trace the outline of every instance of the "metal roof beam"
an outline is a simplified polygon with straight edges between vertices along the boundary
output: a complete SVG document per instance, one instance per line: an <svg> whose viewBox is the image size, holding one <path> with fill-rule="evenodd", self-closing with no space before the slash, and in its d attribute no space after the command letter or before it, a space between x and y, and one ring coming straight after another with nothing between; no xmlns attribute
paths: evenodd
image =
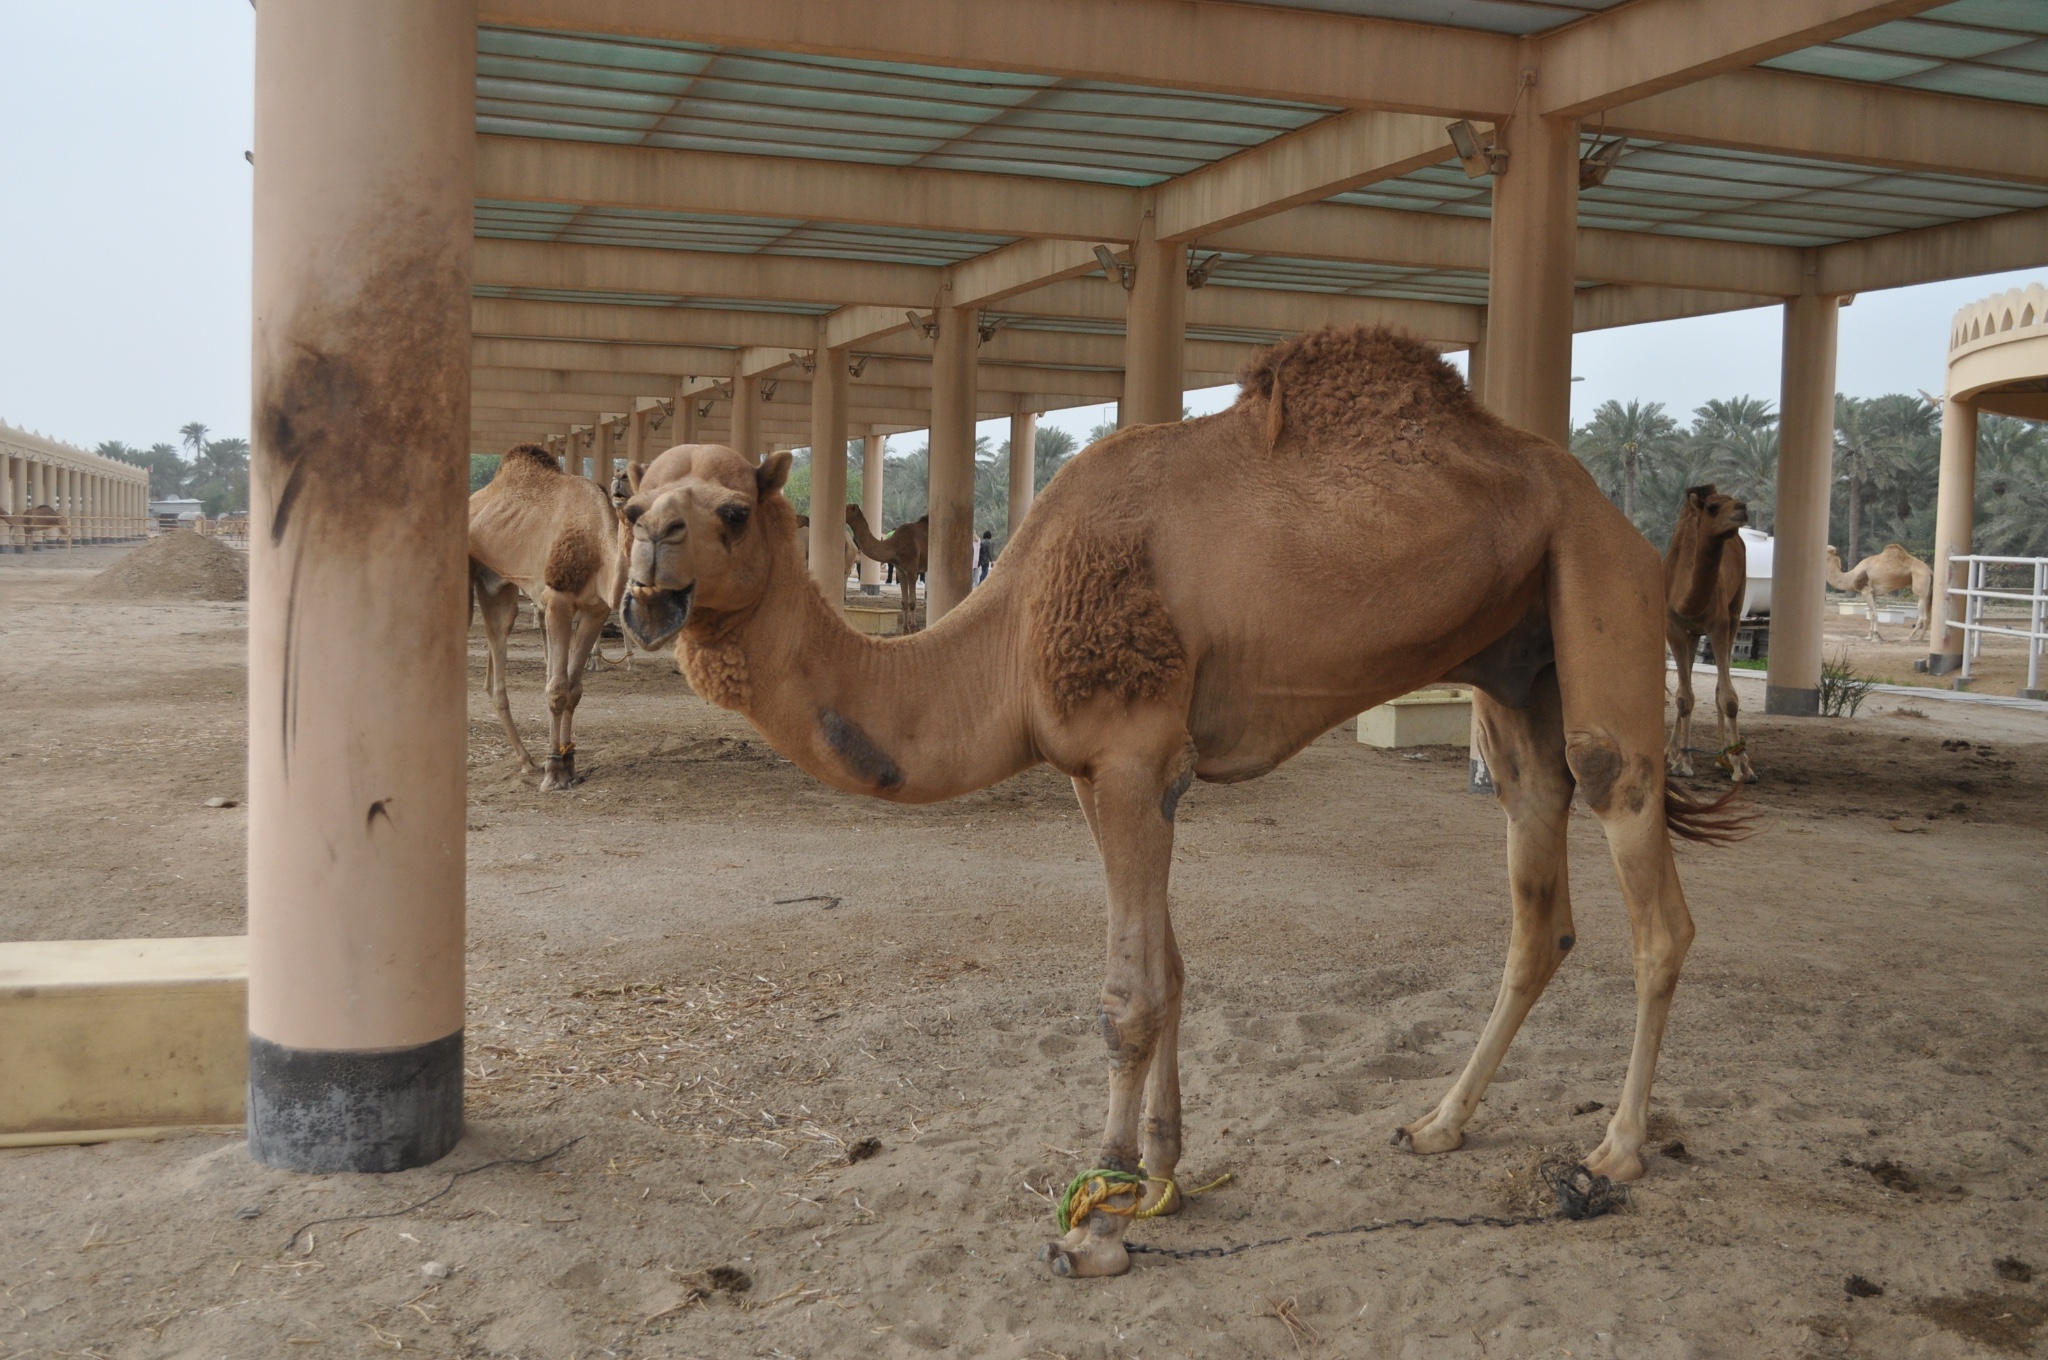
<svg viewBox="0 0 2048 1360"><path fill-rule="evenodd" d="M1696 0L1638 0L1536 39L1536 101L1542 114L1579 116L1683 86L1930 9L1946 0L1772 0L1769 4L1728 0L1703 4Z"/></svg>
<svg viewBox="0 0 2048 1360"><path fill-rule="evenodd" d="M1946 224L1818 249L1814 291L1823 295L1845 295L1928 281L2048 266L2048 209L2003 214L1962 223Z"/></svg>
<svg viewBox="0 0 2048 1360"><path fill-rule="evenodd" d="M529 368L591 373L635 373L730 377L735 349L672 344L622 344L606 342L480 336L472 340L472 365L476 368Z"/></svg>
<svg viewBox="0 0 2048 1360"><path fill-rule="evenodd" d="M1574 332L1582 332L1774 305L1783 302L1781 297L1741 293L1700 291L1660 287L1616 284L1577 291L1574 298Z"/></svg>
<svg viewBox="0 0 2048 1360"><path fill-rule="evenodd" d="M541 242L480 238L474 244L474 279L477 284L543 289L822 302L909 305L933 295L941 271L927 266L815 257Z"/></svg>

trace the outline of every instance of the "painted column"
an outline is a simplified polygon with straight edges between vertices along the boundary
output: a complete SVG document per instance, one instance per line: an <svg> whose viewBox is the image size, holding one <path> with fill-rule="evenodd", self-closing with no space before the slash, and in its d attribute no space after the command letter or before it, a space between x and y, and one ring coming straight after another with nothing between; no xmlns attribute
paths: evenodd
<svg viewBox="0 0 2048 1360"><path fill-rule="evenodd" d="M731 446L751 461L758 463L762 455L762 436L759 383L755 377L734 377L733 382L732 409L730 422Z"/></svg>
<svg viewBox="0 0 2048 1360"><path fill-rule="evenodd" d="M809 557L812 578L835 613L841 608L845 589L845 506L847 502L847 431L848 381L846 349L817 349L811 380L811 475Z"/></svg>
<svg viewBox="0 0 2048 1360"><path fill-rule="evenodd" d="M1951 557L1971 554L1974 530L1974 498L1978 444L1978 412L1971 403L1950 398L1943 402L1933 573L1934 592L1929 637L1929 673L1948 674L1960 668L1966 636L1961 630L1948 628L1949 618L1964 619L1964 597L1957 596L1951 606L1949 587L1967 588L1967 567L1951 567Z"/></svg>
<svg viewBox="0 0 2048 1360"><path fill-rule="evenodd" d="M1805 295L1786 300L1784 319L1771 621L1765 713L1817 717L1822 659L1826 561L1834 434L1835 387L1839 300L1833 297Z"/></svg>
<svg viewBox="0 0 2048 1360"><path fill-rule="evenodd" d="M1035 492L1035 448L1038 413L1018 413L1011 416L1008 492L1008 520L1006 541L1015 537L1029 510Z"/></svg>
<svg viewBox="0 0 2048 1360"><path fill-rule="evenodd" d="M594 431L590 477L593 482L608 493L614 470L617 440L615 423L606 413L599 413Z"/></svg>
<svg viewBox="0 0 2048 1360"><path fill-rule="evenodd" d="M0 495L4 497L6 514L17 515L26 508L23 503L25 495L24 486L25 461L13 455L0 455ZM10 551L20 552L21 531L9 524L4 538L0 538L0 552Z"/></svg>
<svg viewBox="0 0 2048 1360"><path fill-rule="evenodd" d="M674 411L669 437L670 445L699 443L699 423L698 404L701 399L688 391L687 385L678 384L674 400Z"/></svg>
<svg viewBox="0 0 2048 1360"><path fill-rule="evenodd" d="M927 622L933 625L968 596L971 586L971 557L974 539L974 460L977 344L976 311L973 307L941 307L933 313L938 329L934 351L928 494L930 521Z"/></svg>
<svg viewBox="0 0 2048 1360"><path fill-rule="evenodd" d="M1484 402L1502 420L1565 446L1569 441L1579 137L1576 121L1522 115L1503 124L1499 132L1510 154L1504 173L1494 175Z"/></svg>
<svg viewBox="0 0 2048 1360"><path fill-rule="evenodd" d="M1488 334L1485 309L1480 310L1478 336L1468 351L1468 388L1475 398L1484 403L1488 348Z"/></svg>
<svg viewBox="0 0 2048 1360"><path fill-rule="evenodd" d="M1117 415L1120 429L1142 424L1179 422L1182 412L1185 332L1187 248L1184 242L1158 242L1153 238L1154 214L1148 207L1142 219L1139 240L1133 247L1134 281L1128 293L1124 393Z"/></svg>
<svg viewBox="0 0 2048 1360"><path fill-rule="evenodd" d="M628 467L638 469L646 463L647 428L651 412L638 406L636 398L633 410L629 413L626 424L626 449L625 456Z"/></svg>
<svg viewBox="0 0 2048 1360"><path fill-rule="evenodd" d="M886 468L887 435L877 433L871 425L863 442L863 509L873 535L883 536L884 483ZM863 593L879 595L884 571L883 565L864 558L862 568Z"/></svg>
<svg viewBox="0 0 2048 1360"><path fill-rule="evenodd" d="M249 701L249 1152L269 1165L313 1173L397 1171L440 1159L463 1135L466 501L470 419L470 312L476 26L475 0L265 0L257 11L254 176L254 372Z"/></svg>

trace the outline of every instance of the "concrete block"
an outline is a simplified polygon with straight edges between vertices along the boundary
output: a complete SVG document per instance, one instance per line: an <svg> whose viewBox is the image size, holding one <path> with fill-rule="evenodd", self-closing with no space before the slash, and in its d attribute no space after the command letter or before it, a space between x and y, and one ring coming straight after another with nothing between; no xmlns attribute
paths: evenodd
<svg viewBox="0 0 2048 1360"><path fill-rule="evenodd" d="M1463 747L1469 745L1472 702L1470 689L1415 691L1361 714L1356 728L1359 742L1381 748L1400 748L1431 745L1454 745Z"/></svg>
<svg viewBox="0 0 2048 1360"><path fill-rule="evenodd" d="M879 608L859 606L843 606L842 612L847 624L857 632L872 635L890 635L896 631L900 618L899 611L892 608Z"/></svg>
<svg viewBox="0 0 2048 1360"><path fill-rule="evenodd" d="M182 1126L236 1124L243 1121L247 1062L247 939L230 937L0 943L0 1147L101 1141Z"/></svg>

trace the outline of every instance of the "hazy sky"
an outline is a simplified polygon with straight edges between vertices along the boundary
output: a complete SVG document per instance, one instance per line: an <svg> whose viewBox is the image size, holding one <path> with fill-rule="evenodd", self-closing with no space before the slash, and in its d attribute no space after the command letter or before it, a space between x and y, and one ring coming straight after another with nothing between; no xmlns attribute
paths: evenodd
<svg viewBox="0 0 2048 1360"><path fill-rule="evenodd" d="M178 427L196 418L222 434L247 434L249 406L249 278L252 8L245 0L110 0L96 4L0 0L0 50L8 53L9 87L0 125L0 180L7 198L0 236L0 419L88 447L108 438L138 444L175 440ZM1707 398L1747 393L1775 399L1779 373L1780 312L1771 309L1584 334L1575 345L1574 420L1609 398L1660 401L1682 419ZM1838 386L1854 395L1942 388L1946 324L1956 308L1985 294L2044 276L2039 272L1954 281L1862 296L1842 316ZM1097 406L1046 418L1080 435L1105 416ZM1218 409L1232 393L1219 389L1188 396L1197 412ZM998 442L1008 436L1004 421L981 427Z"/></svg>

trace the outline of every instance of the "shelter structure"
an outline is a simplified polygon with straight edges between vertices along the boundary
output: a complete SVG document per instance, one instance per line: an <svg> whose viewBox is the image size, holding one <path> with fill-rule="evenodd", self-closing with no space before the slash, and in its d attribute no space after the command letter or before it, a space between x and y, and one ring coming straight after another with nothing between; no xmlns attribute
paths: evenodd
<svg viewBox="0 0 2048 1360"><path fill-rule="evenodd" d="M1383 322L1470 356L1481 398L1510 423L1566 440L1574 332L1742 308L1784 309L1781 463L1769 708L1817 712L1837 324L1842 299L1874 289L2048 263L2048 8L2010 0L1013 0L692 0L264 0L257 17L255 526L251 595L251 1149L264 1160L309 1169L401 1167L439 1156L461 1129L465 453L542 439L593 476L680 438L812 446L816 506L843 496L848 438L929 428L933 619L968 594L976 420L1114 399L1125 422L1175 421L1185 388L1223 382L1258 344L1326 322ZM811 560L836 595L838 516L814 510Z"/></svg>
<svg viewBox="0 0 2048 1360"><path fill-rule="evenodd" d="M148 478L146 470L0 421L0 511L10 518L0 539L0 550L17 552L64 547L71 543L107 543L134 539L146 533L148 510ZM62 515L68 535L32 530L13 520L42 505Z"/></svg>
<svg viewBox="0 0 2048 1360"><path fill-rule="evenodd" d="M1965 641L1962 631L1949 625L1963 614L1959 597L1952 602L1949 590L1966 586L1964 566L1951 560L1972 553L1979 412L1986 412L2048 422L2048 287L2038 283L1985 298L1959 309L1950 327L1936 515L1935 592L1931 617L1929 671L1939 674L1960 670Z"/></svg>

